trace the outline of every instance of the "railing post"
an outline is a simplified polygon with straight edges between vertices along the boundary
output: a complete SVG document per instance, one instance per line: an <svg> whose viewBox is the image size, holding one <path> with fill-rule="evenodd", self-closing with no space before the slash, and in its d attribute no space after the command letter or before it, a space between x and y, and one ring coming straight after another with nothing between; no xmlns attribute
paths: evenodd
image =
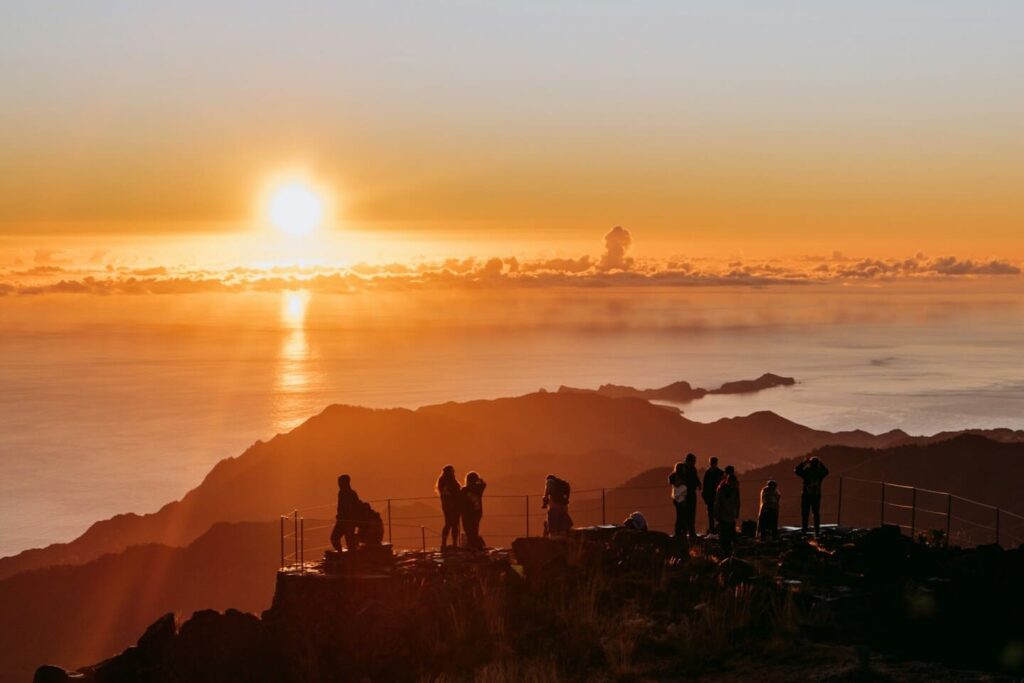
<svg viewBox="0 0 1024 683"><path fill-rule="evenodd" d="M841 513L842 507L843 485L843 478L841 475L839 478L839 485L837 505L837 520L836 522L837 528L841 526Z"/></svg>
<svg viewBox="0 0 1024 683"><path fill-rule="evenodd" d="M948 547L950 540L951 530L952 508L952 495L947 492L947 508L946 515L947 519L946 528L946 544Z"/></svg>
<svg viewBox="0 0 1024 683"><path fill-rule="evenodd" d="M606 516L606 489L602 488L601 491L601 505L602 521L602 525L607 525Z"/></svg>
<svg viewBox="0 0 1024 683"><path fill-rule="evenodd" d="M284 569L285 545L285 516L281 515L280 518L280 568Z"/></svg>
<svg viewBox="0 0 1024 683"><path fill-rule="evenodd" d="M915 486L912 490L911 520L911 536L913 540L916 532L916 503L917 491Z"/></svg>
<svg viewBox="0 0 1024 683"><path fill-rule="evenodd" d="M526 537L530 537L530 506L529 501L530 495L524 496L525 506L525 517L526 533Z"/></svg>
<svg viewBox="0 0 1024 683"><path fill-rule="evenodd" d="M995 529L995 541L998 546L1000 542L1000 524L1001 510L997 506L996 510Z"/></svg>
<svg viewBox="0 0 1024 683"><path fill-rule="evenodd" d="M392 519L391 500L390 497L387 501L388 528L388 539L389 543L393 546L392 523Z"/></svg>
<svg viewBox="0 0 1024 683"><path fill-rule="evenodd" d="M305 541L304 532L304 517L300 519L300 549L299 558L300 570L300 574L304 574L304 539Z"/></svg>
<svg viewBox="0 0 1024 683"><path fill-rule="evenodd" d="M299 555L299 525L297 510L293 512L294 550L294 561L298 563Z"/></svg>
<svg viewBox="0 0 1024 683"><path fill-rule="evenodd" d="M424 554L426 550L425 533L425 529L422 525L421 528L421 535L422 547Z"/></svg>
<svg viewBox="0 0 1024 683"><path fill-rule="evenodd" d="M881 482L881 525L885 525L885 482Z"/></svg>

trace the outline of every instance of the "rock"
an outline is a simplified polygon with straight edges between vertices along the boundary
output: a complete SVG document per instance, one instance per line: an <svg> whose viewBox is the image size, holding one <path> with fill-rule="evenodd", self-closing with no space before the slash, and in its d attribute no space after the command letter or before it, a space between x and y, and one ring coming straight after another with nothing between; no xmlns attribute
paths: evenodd
<svg viewBox="0 0 1024 683"><path fill-rule="evenodd" d="M719 562L717 572L718 579L723 585L732 586L749 581L757 574L756 568L750 563L744 560L733 557L729 557Z"/></svg>
<svg viewBox="0 0 1024 683"><path fill-rule="evenodd" d="M37 669L33 677L33 683L70 683L76 680L82 680L83 677L79 674L72 674L59 667L50 665L43 665Z"/></svg>
<svg viewBox="0 0 1024 683"><path fill-rule="evenodd" d="M526 578L530 581L544 581L564 574L568 565L568 543L566 539L558 539L531 537L516 539L512 544L512 551L518 563L522 565Z"/></svg>
<svg viewBox="0 0 1024 683"><path fill-rule="evenodd" d="M172 680L201 682L206 681L258 681L281 680L272 642L259 619L253 615L229 609L222 614L210 609L196 612L189 620L183 623L174 641L167 667Z"/></svg>
<svg viewBox="0 0 1024 683"><path fill-rule="evenodd" d="M156 661L164 659L176 634L176 625L173 613L167 613L148 627L137 643L137 647L141 655L149 660Z"/></svg>

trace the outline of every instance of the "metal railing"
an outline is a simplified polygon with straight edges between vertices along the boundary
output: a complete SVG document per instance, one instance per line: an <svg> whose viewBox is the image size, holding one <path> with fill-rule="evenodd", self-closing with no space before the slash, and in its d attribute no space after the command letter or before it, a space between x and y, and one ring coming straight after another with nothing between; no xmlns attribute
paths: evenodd
<svg viewBox="0 0 1024 683"><path fill-rule="evenodd" d="M1024 515L950 493L914 486L842 476L827 477L823 485L820 522L852 527L873 527L880 524L892 524L914 537L921 532L954 544L966 546L985 543L1024 542ZM643 513L651 529L672 532L676 515L666 485L655 486L600 488L573 491L570 510L575 526L606 525L636 511ZM416 497L387 498L365 501L380 509L387 542L400 549L427 549L440 544L441 532L432 526L444 519L437 495ZM280 567L302 572L307 570L306 553L316 554L331 547L329 536L335 524L333 516L334 502L295 510L280 518ZM546 512L540 508L540 494L485 494L482 534L485 538L511 542L514 538L542 534ZM790 486L783 480L779 522L782 526L802 526L800 481ZM740 476L743 519L756 519L761 482L754 483ZM698 531L706 527L707 512L702 499L697 505Z"/></svg>

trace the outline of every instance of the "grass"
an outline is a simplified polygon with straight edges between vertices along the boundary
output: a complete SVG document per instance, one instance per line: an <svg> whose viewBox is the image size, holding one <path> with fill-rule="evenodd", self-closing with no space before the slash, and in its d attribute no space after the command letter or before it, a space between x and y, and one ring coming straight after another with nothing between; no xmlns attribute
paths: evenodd
<svg viewBox="0 0 1024 683"><path fill-rule="evenodd" d="M751 657L762 651L779 658L801 646L801 628L810 618L790 594L765 584L728 587L720 585L704 563L664 569L660 575L625 575L599 567L585 568L548 585L522 587L518 590L483 582L474 585L446 616L451 626L441 629L434 648L442 672L423 676L424 683L483 683L567 681L601 681L616 682L658 680L685 670L690 675L726 669L739 652Z"/></svg>

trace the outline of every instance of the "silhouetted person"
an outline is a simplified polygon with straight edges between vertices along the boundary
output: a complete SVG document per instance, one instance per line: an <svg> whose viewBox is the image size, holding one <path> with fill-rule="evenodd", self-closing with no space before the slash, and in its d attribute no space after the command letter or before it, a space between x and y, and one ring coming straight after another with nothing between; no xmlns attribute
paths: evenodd
<svg viewBox="0 0 1024 683"><path fill-rule="evenodd" d="M816 457L812 457L799 464L795 469L795 474L803 480L803 488L801 498L801 512L802 530L807 533L809 516L813 511L815 532L816 536L820 531L820 508L822 492L822 482L829 472L826 466Z"/></svg>
<svg viewBox="0 0 1024 683"><path fill-rule="evenodd" d="M446 547L447 539L450 533L452 546L458 546L458 541L462 503L461 488L452 465L446 465L436 483L436 490L439 496L444 517L444 525L442 530L441 545L442 550Z"/></svg>
<svg viewBox="0 0 1024 683"><path fill-rule="evenodd" d="M758 520L758 529L761 540L763 541L770 537L774 540L778 540L778 527L781 495L779 491L775 480L769 480L761 492L761 496Z"/></svg>
<svg viewBox="0 0 1024 683"><path fill-rule="evenodd" d="M708 533L716 533L717 528L714 515L714 505L717 489L724 476L723 470L718 467L718 457L712 456L709 460L709 467L704 473L702 489L702 496L707 508L708 519L709 526Z"/></svg>
<svg viewBox="0 0 1024 683"><path fill-rule="evenodd" d="M484 543L479 533L480 524L483 512L482 499L486 484L474 470L466 474L464 485L461 490L462 503L461 510L462 523L466 536L466 547L476 550L484 549Z"/></svg>
<svg viewBox="0 0 1024 683"><path fill-rule="evenodd" d="M363 512L362 503L357 493L351 488L350 475L344 474L338 477L338 485L339 489L337 500L336 523L331 534L330 541L333 548L337 551L341 551L341 540L344 536L346 547L351 551L358 546L355 530Z"/></svg>
<svg viewBox="0 0 1024 683"><path fill-rule="evenodd" d="M688 532L686 501L689 489L686 485L686 474L685 463L679 461L674 467L668 478L671 489L671 495L675 513L674 536L681 539Z"/></svg>
<svg viewBox="0 0 1024 683"><path fill-rule="evenodd" d="M676 505L676 536L688 534L691 539L697 539L695 524L698 492L702 486L696 467L696 456L692 453L688 453L683 464L678 462L670 478L670 483L673 483L673 500ZM681 502L677 502L678 481L686 488Z"/></svg>
<svg viewBox="0 0 1024 683"><path fill-rule="evenodd" d="M542 501L542 507L547 509L547 517L546 530L548 535L559 536L566 534L572 528L572 520L568 510L571 489L569 483L553 474L549 474L546 478L544 495Z"/></svg>
<svg viewBox="0 0 1024 683"><path fill-rule="evenodd" d="M736 522L740 514L740 501L739 484L735 474L729 473L727 468L725 475L717 490L714 510L719 532L719 536L723 554L729 556L733 551L733 545L736 535Z"/></svg>

